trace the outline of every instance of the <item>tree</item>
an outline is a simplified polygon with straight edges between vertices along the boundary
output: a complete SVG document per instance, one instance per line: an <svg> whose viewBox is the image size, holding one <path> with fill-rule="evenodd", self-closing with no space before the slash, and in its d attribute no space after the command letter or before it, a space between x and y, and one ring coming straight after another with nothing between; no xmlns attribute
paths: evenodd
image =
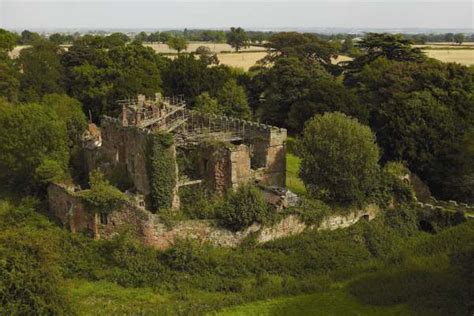
<svg viewBox="0 0 474 316"><path fill-rule="evenodd" d="M0 59L0 96L11 102L15 102L18 100L20 83L20 73L13 61L8 58L4 60Z"/></svg>
<svg viewBox="0 0 474 316"><path fill-rule="evenodd" d="M214 114L223 114L223 109L219 105L217 99L211 97L208 92L204 92L197 96L194 103L194 109L201 112L205 113Z"/></svg>
<svg viewBox="0 0 474 316"><path fill-rule="evenodd" d="M0 28L0 59L6 57L9 52L12 51L16 44L19 39L19 36L15 33L10 32L6 30Z"/></svg>
<svg viewBox="0 0 474 316"><path fill-rule="evenodd" d="M182 37L175 36L168 39L167 44L170 48L175 50L178 52L178 56L182 50L186 50L188 45L188 41L183 37Z"/></svg>
<svg viewBox="0 0 474 316"><path fill-rule="evenodd" d="M29 31L30 30L24 30L21 34L21 38L19 39L19 43L23 45L29 45L33 44L33 43L41 40L42 39L40 35L38 33Z"/></svg>
<svg viewBox="0 0 474 316"><path fill-rule="evenodd" d="M150 36L148 36L146 41L148 42L152 42L152 43L156 42L160 42L160 32L156 31L158 32L151 33L148 35Z"/></svg>
<svg viewBox="0 0 474 316"><path fill-rule="evenodd" d="M141 32L136 35L135 34L134 41L137 43L142 43L146 41L147 41L148 37L148 34L147 33L142 31L143 32Z"/></svg>
<svg viewBox="0 0 474 316"><path fill-rule="evenodd" d="M331 43L322 40L312 34L303 34L295 32L281 32L271 36L265 46L266 46L269 54L263 60L268 63L273 63L278 59L284 57L294 57L299 59L305 63L314 63L322 65L327 70L332 73L337 74L339 73L338 66L332 64L332 58L337 57L337 51Z"/></svg>
<svg viewBox="0 0 474 316"><path fill-rule="evenodd" d="M248 104L247 96L243 87L239 86L235 80L228 80L224 85L217 95L217 98L222 108L223 113L228 116L238 117L244 119L250 119L251 115L251 110Z"/></svg>
<svg viewBox="0 0 474 316"><path fill-rule="evenodd" d="M262 95L264 100L258 111L260 118L265 122L279 126L286 127L296 132L301 132L306 120L317 114L321 114L327 111L338 111L355 116L364 122L368 120L368 115L366 107L361 105L355 93L350 91L337 81L319 64L306 63L302 60L295 57L279 57L273 67L264 74L263 83L264 87Z"/></svg>
<svg viewBox="0 0 474 316"><path fill-rule="evenodd" d="M53 109L58 116L59 119L63 121L66 125L69 141L69 146L80 145L81 137L87 126L87 121L82 108L82 104L77 100L66 95L54 94L47 94L42 99L42 103L45 107Z"/></svg>
<svg viewBox="0 0 474 316"><path fill-rule="evenodd" d="M390 60L404 62L422 62L426 60L426 57L420 48L412 47L412 42L400 35L396 35L384 33L380 34L376 33L367 33L363 39L359 43L358 47L365 52L346 64L346 75L344 79L345 84L351 86L357 85L358 80L357 77L358 73L367 65L373 62L379 58L383 58Z"/></svg>
<svg viewBox="0 0 474 316"><path fill-rule="evenodd" d="M163 71L163 86L165 95L184 95L189 105L193 106L194 99L204 91L208 91L211 96L215 96L222 88L223 84L231 78L229 67L222 66L210 67L202 61L195 58L193 54L181 55L174 59L170 63Z"/></svg>
<svg viewBox="0 0 474 316"><path fill-rule="evenodd" d="M223 225L231 229L236 230L242 229L249 226L255 222L265 223L271 217L272 213L265 200L261 191L253 185L243 185L235 191L229 191L226 202L216 214Z"/></svg>
<svg viewBox="0 0 474 316"><path fill-rule="evenodd" d="M454 35L454 40L457 44L461 45L464 42L465 38L465 37L463 33L458 33Z"/></svg>
<svg viewBox="0 0 474 316"><path fill-rule="evenodd" d="M199 56L199 59L208 65L212 65L213 64L217 65L219 64L219 60L217 56L217 54L213 53L209 47L205 46L200 46L196 49L195 54Z"/></svg>
<svg viewBox="0 0 474 316"><path fill-rule="evenodd" d="M45 40L35 42L31 48L23 49L20 54L19 60L23 74L22 74L20 83L21 97L22 101L39 101L44 94L53 93L64 93L63 83L64 77L64 69L60 61L60 56L62 51L57 45Z"/></svg>
<svg viewBox="0 0 474 316"><path fill-rule="evenodd" d="M362 103L367 104L371 112L371 126L377 136L378 143L383 149L382 161L398 160L405 161L408 167L428 184L437 198L467 200L473 198L469 194L468 182L462 182L463 190L453 190L454 186L446 183L461 185L460 174L470 174L462 170L465 165L463 156L462 141L466 132L474 123L474 100L471 96L474 91L474 73L466 67L456 64L448 64L430 60L418 63L413 63L390 61L385 58L380 58L363 68L357 77L357 92ZM463 198L461 192L466 192Z"/></svg>
<svg viewBox="0 0 474 316"><path fill-rule="evenodd" d="M68 137L65 123L59 119L57 115L53 110L37 104L30 104L14 105L0 101L0 153L0 183L11 188L31 188L38 184L33 180L37 178L36 169L47 160L56 162L63 170L67 170L69 156L68 149Z"/></svg>
<svg viewBox="0 0 474 316"><path fill-rule="evenodd" d="M444 40L447 42L454 42L454 34L452 33L446 33L444 37Z"/></svg>
<svg viewBox="0 0 474 316"><path fill-rule="evenodd" d="M247 34L243 28L239 27L235 28L236 27L231 27L230 31L226 35L228 44L235 49L236 52L239 52L240 49L248 46L248 38Z"/></svg>
<svg viewBox="0 0 474 316"><path fill-rule="evenodd" d="M375 137L370 128L343 114L335 112L322 115L317 115L306 124L300 149L302 160L300 175L311 195L326 202L349 203L363 203L372 192L376 186L379 169L378 161L379 157L379 150L375 142Z"/></svg>
<svg viewBox="0 0 474 316"><path fill-rule="evenodd" d="M114 76L112 79L113 88L109 100L109 107L108 112L117 114L121 109L115 107L115 100L121 99L135 95L139 93L151 96L157 92L161 92L162 79L158 65L159 59L152 48L134 44L118 47L109 50L108 55L111 61L113 61L112 68L114 72Z"/></svg>
<svg viewBox="0 0 474 316"><path fill-rule="evenodd" d="M106 48L112 48L116 47L125 46L125 45L130 39L127 35L119 32L116 32L116 33L109 34L111 35L105 37L103 41Z"/></svg>

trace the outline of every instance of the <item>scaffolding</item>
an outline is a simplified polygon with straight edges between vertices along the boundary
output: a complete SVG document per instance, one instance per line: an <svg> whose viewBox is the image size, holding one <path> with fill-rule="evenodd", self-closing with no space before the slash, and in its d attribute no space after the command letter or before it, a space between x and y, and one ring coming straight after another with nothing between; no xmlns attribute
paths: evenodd
<svg viewBox="0 0 474 316"><path fill-rule="evenodd" d="M267 125L226 116L210 114L187 109L184 98L181 96L166 98L161 96L161 94L156 94L154 99L148 99L141 95L136 99L119 100L118 104L122 106L122 126L134 126L155 131L173 132L177 145L195 144L208 140L213 140L229 142L242 142L255 136L250 127L259 127L265 129L276 128Z"/></svg>

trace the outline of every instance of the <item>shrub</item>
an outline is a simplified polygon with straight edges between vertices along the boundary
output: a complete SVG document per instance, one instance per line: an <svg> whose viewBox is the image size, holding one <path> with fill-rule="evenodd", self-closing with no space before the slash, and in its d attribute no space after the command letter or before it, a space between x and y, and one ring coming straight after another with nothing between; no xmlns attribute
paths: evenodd
<svg viewBox="0 0 474 316"><path fill-rule="evenodd" d="M105 179L103 174L97 171L93 171L90 176L90 184L91 188L80 193L83 198L93 211L106 213L110 213L118 208L127 201L127 197L120 190L113 186Z"/></svg>
<svg viewBox="0 0 474 316"><path fill-rule="evenodd" d="M45 218L37 213L33 208L34 202L30 199L23 201L18 207L5 202L0 203L0 222L3 227L0 236L0 315L68 315L72 313L63 286L63 281L60 268L58 264L59 241L57 237L59 230L51 226Z"/></svg>
<svg viewBox="0 0 474 316"><path fill-rule="evenodd" d="M272 219L272 211L268 206L261 191L253 185L248 184L240 187L235 191L230 191L223 206L217 212L217 216L222 224L224 226L234 230L239 230L247 227L256 222L264 223Z"/></svg>
<svg viewBox="0 0 474 316"><path fill-rule="evenodd" d="M302 198L301 205L293 208L289 211L294 214L298 214L303 221L307 224L312 225L319 225L326 215L331 214L331 208L323 202L319 200L308 198L304 197L306 198Z"/></svg>
<svg viewBox="0 0 474 316"><path fill-rule="evenodd" d="M301 154L302 162L300 172L301 177L311 195L326 202L353 203L363 203L376 187L379 168L378 162L379 156L379 150L375 142L375 137L370 128L343 114L337 112L317 115L306 124L301 144Z"/></svg>
<svg viewBox="0 0 474 316"><path fill-rule="evenodd" d="M189 218L194 219L209 219L217 217L215 214L217 209L221 206L223 201L221 197L206 190L200 186L185 186L180 188L179 192L180 198L180 211Z"/></svg>
<svg viewBox="0 0 474 316"><path fill-rule="evenodd" d="M64 169L57 161L45 158L37 168L36 167L35 174L38 182L46 184L56 182L60 182L66 180L66 175Z"/></svg>

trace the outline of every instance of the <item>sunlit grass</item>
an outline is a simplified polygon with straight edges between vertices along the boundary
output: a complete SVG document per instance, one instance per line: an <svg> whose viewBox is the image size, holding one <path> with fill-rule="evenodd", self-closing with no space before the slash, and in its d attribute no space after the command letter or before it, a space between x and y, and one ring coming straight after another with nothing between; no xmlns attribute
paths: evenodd
<svg viewBox="0 0 474 316"><path fill-rule="evenodd" d="M290 297L281 297L273 299L251 303L224 310L216 314L222 316L235 316L268 315L323 315L327 316L334 315L334 316L345 315L411 315L410 311L405 305L383 306L373 306L361 303L344 289L334 289L320 293Z"/></svg>
<svg viewBox="0 0 474 316"><path fill-rule="evenodd" d="M301 161L300 158L293 154L287 152L286 161L287 159L286 184L287 188L293 192L299 195L306 195L306 188L301 180L298 175Z"/></svg>

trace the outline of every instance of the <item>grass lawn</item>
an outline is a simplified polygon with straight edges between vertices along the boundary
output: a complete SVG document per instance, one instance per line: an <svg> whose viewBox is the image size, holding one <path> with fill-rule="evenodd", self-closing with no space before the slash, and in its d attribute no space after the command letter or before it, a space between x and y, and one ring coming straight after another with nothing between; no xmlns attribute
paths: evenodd
<svg viewBox="0 0 474 316"><path fill-rule="evenodd" d="M291 153L287 153L286 158L287 162L286 181L286 185L288 189L295 193L299 195L306 195L306 188L301 180L298 176L299 171L299 167L301 162L300 158Z"/></svg>
<svg viewBox="0 0 474 316"><path fill-rule="evenodd" d="M160 307L169 300L167 297L154 293L152 289L146 288L125 288L110 282L102 281L93 282L82 280L69 280L67 286L67 290L72 302L74 310L80 315L156 315L161 309Z"/></svg>
<svg viewBox="0 0 474 316"><path fill-rule="evenodd" d="M395 315L412 315L410 311L405 305L385 306L373 306L360 303L343 289L334 289L326 292L290 297L282 297L243 305L232 308L226 309L215 315L222 316L273 315L322 315L326 316L355 315L382 315L386 316Z"/></svg>

